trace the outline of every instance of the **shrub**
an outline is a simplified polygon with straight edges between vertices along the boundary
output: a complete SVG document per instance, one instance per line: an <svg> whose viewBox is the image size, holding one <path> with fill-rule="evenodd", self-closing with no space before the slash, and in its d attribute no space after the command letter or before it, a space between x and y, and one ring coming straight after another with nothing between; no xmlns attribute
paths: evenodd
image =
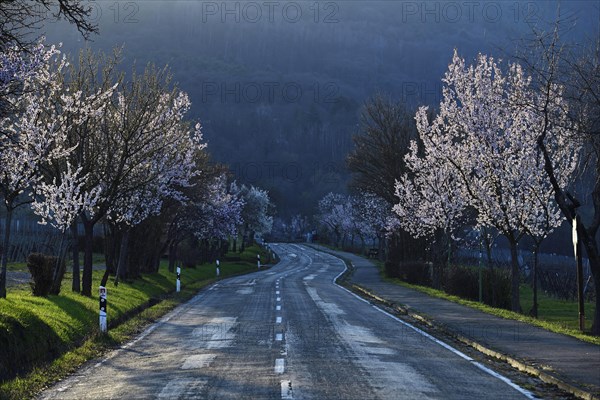
<svg viewBox="0 0 600 400"><path fill-rule="evenodd" d="M180 260L183 267L186 268L195 268L201 262L202 256L199 241L193 238L189 238L180 243L177 250L178 259Z"/></svg>
<svg viewBox="0 0 600 400"><path fill-rule="evenodd" d="M510 291L511 285L509 272L501 269L482 269L482 297L483 303L496 307L510 309L511 303ZM447 269L446 276L444 282L444 288L447 293L470 300L479 301L479 269L459 266L452 266Z"/></svg>
<svg viewBox="0 0 600 400"><path fill-rule="evenodd" d="M400 276L400 269L398 264L389 260L385 262L384 267L385 273L387 277L392 278L399 278Z"/></svg>
<svg viewBox="0 0 600 400"><path fill-rule="evenodd" d="M60 283L62 280L65 270L64 260L59 271L59 275L57 278L57 285L53 286L53 280L54 270L57 264L58 258L39 253L33 253L28 256L27 262L27 266L31 274L32 280L30 283L32 290L33 296L47 296L50 294L58 294L60 291Z"/></svg>
<svg viewBox="0 0 600 400"><path fill-rule="evenodd" d="M400 264L399 269L400 278L405 281L411 284L430 286L431 284L430 264L423 262L404 262Z"/></svg>
<svg viewBox="0 0 600 400"><path fill-rule="evenodd" d="M505 269L496 268L492 270L488 269L482 270L483 274L482 278L483 282L483 301L484 303L494 307L498 307L510 310L511 308L511 280L509 271Z"/></svg>
<svg viewBox="0 0 600 400"><path fill-rule="evenodd" d="M444 281L444 288L447 293L453 295L463 298L476 301L479 297L478 278L478 274L474 269L456 266L450 266L447 270L446 277Z"/></svg>

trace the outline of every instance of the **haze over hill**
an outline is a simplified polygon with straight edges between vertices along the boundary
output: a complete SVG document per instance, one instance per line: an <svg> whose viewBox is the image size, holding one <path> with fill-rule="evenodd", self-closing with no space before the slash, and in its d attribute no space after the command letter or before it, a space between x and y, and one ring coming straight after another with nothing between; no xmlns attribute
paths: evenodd
<svg viewBox="0 0 600 400"><path fill-rule="evenodd" d="M318 199L330 191L344 191L349 177L344 164L345 156L352 147L351 136L357 132L360 109L365 99L379 91L415 105L439 102L442 76L455 48L468 59L481 52L504 57L513 52L516 40L532 30L530 26L547 27L546 23L555 19L557 2L374 2L352 1L326 2L244 2L138 1L134 2L93 2L100 33L88 46L109 51L115 46L124 45L124 66L128 71L135 62L139 70L148 62L169 65L179 86L189 94L193 103L192 117L201 120L210 151L216 161L227 163L240 181L256 184L269 190L280 215L286 216L300 212L311 214ZM575 1L561 3L561 14L577 20L577 25L569 34L578 39L599 34L592 30L600 15L597 1ZM86 44L76 30L61 23L47 26L49 42L63 42L65 51L73 53Z"/></svg>

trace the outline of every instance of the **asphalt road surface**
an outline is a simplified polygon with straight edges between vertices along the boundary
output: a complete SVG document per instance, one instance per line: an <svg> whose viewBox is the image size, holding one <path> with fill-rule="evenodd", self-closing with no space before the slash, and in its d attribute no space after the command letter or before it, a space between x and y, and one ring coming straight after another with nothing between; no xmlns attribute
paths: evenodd
<svg viewBox="0 0 600 400"><path fill-rule="evenodd" d="M281 256L281 263L270 269L221 281L172 312L133 341L86 367L42 394L41 399L306 399L500 399L527 398L531 394L467 356L377 308L335 284L334 280L345 268L342 260L303 246L291 244L273 244L272 248Z"/></svg>

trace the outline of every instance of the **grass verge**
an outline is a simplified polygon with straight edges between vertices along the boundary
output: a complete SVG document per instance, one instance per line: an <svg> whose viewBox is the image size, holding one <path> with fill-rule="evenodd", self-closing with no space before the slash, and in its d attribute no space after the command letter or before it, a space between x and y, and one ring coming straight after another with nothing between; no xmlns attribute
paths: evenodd
<svg viewBox="0 0 600 400"><path fill-rule="evenodd" d="M215 281L215 265L205 265L192 269L182 269L182 289L181 293L174 293L175 274L169 272L164 263L156 274L147 274L130 283L122 283L117 287L108 283L108 298L109 332L105 336L98 332L98 299L94 297L89 298L69 291L70 275L65 277L62 294L46 298L34 297L26 289L16 289L8 292L8 299L0 301L0 369L5 374L19 373L18 377L0 383L0 399L21 399L30 398L46 387L63 378L89 360L95 358L125 342L139 333L150 323L192 297L202 288ZM256 253L261 252L261 259L268 256L256 247L248 247L244 253L232 254L233 262L223 258L220 266L221 278L256 271ZM103 271L94 271L93 287L97 289Z"/></svg>
<svg viewBox="0 0 600 400"><path fill-rule="evenodd" d="M559 300L551 298L543 294L539 294L538 302L539 306L538 314L539 318L534 318L527 315L499 308L495 308L478 302L464 299L433 288L422 286L409 284L398 279L384 278L389 282L419 291L427 294L431 296L440 298L460 304L500 317L507 319L516 320L540 327L549 331L574 337L580 340L600 346L600 337L592 336L578 330L577 309L577 303ZM521 305L524 311L531 308L532 300L531 289L526 285L521 285ZM591 316L594 311L594 303L586 303L586 309ZM592 322L588 320L586 327L589 331Z"/></svg>

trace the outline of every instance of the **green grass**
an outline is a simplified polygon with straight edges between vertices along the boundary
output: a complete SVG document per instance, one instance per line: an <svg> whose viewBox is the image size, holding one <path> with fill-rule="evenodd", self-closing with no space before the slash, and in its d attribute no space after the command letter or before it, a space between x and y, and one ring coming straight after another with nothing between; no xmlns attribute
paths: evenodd
<svg viewBox="0 0 600 400"><path fill-rule="evenodd" d="M162 263L158 273L145 275L130 283L122 282L116 288L110 280L107 286L109 323L114 322L106 336L98 333L98 296L86 297L69 291L71 274L65 276L61 295L45 298L32 296L26 288L14 288L9 290L7 299L0 301L0 372L7 373L11 370L5 361L10 360L10 366L22 366L24 373L19 377L0 384L0 398L15 399L29 398L45 387L73 371L84 362L129 339L142 330L146 325L194 295L197 291L215 280L215 266L211 264L189 269L181 269L182 291L175 294L175 274L168 271L166 263ZM226 256L221 263L221 278L256 270L256 255L259 248L249 247L245 252L232 254L236 261L228 261ZM93 287L96 291L104 271L93 271ZM163 299L157 304L147 309L150 299ZM261 251L261 258L267 260L267 254ZM125 321L117 326L113 324L120 319ZM125 318L137 310L137 314L130 318Z"/></svg>
<svg viewBox="0 0 600 400"><path fill-rule="evenodd" d="M560 300L547 295L538 289L538 318L553 324L557 324L568 330L578 330L579 326L578 313L578 303L574 301ZM527 314L533 305L533 289L528 285L521 285L520 290L520 300L523 311ZM586 330L590 331L593 322L592 319L595 309L595 302L584 302L584 308L586 317Z"/></svg>

